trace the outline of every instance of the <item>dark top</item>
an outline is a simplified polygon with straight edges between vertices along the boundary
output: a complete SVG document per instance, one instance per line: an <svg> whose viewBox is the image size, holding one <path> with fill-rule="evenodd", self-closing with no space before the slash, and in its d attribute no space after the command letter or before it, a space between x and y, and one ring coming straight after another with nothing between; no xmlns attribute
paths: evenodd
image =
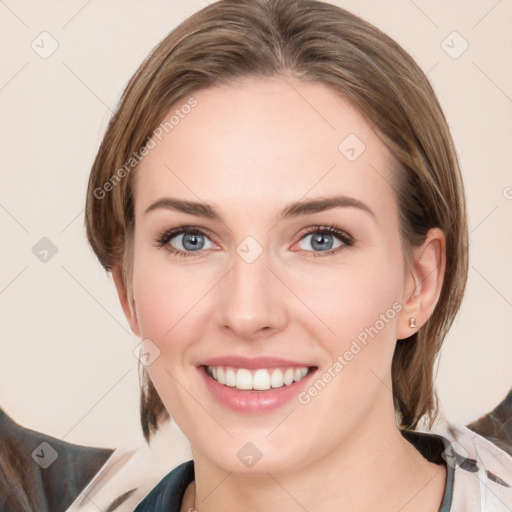
<svg viewBox="0 0 512 512"><path fill-rule="evenodd" d="M106 461L114 450L75 445L37 432L18 425L0 407L0 512L19 512L23 511L54 512L65 511Z"/></svg>
<svg viewBox="0 0 512 512"><path fill-rule="evenodd" d="M136 508L134 512L152 512L157 511L180 512L183 498L186 488L194 479L194 461L190 460L176 467L162 479ZM438 464L444 464L447 470L447 475L443 499L439 512L449 512L451 507L454 481L454 469L452 465L446 464L442 454L450 446L450 442L445 438L437 434L411 431L401 431L402 435L415 446L418 451L429 461Z"/></svg>

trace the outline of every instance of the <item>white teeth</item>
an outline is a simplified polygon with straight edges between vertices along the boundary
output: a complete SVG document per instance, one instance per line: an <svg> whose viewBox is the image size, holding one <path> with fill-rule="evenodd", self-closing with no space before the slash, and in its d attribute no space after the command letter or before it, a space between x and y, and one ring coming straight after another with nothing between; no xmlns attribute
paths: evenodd
<svg viewBox="0 0 512 512"><path fill-rule="evenodd" d="M226 368L225 377L225 385L231 387L235 387L236 385L236 376L235 371L231 368Z"/></svg>
<svg viewBox="0 0 512 512"><path fill-rule="evenodd" d="M266 390L270 389L270 376L268 371L264 369L260 369L255 372L253 378L252 387L257 390Z"/></svg>
<svg viewBox="0 0 512 512"><path fill-rule="evenodd" d="M236 385L237 389L248 390L252 389L252 376L249 370L243 369L238 369L236 376Z"/></svg>
<svg viewBox="0 0 512 512"><path fill-rule="evenodd" d="M243 390L249 390L253 389L262 391L280 387L287 386L304 378L308 373L308 367L280 369L280 368L249 370L248 369L217 366L208 366L207 371L210 376L221 384Z"/></svg>
<svg viewBox="0 0 512 512"><path fill-rule="evenodd" d="M277 369L272 372L271 381L271 387L273 388L277 388L282 387L284 383L282 370Z"/></svg>
<svg viewBox="0 0 512 512"><path fill-rule="evenodd" d="M289 385L293 382L294 378L294 373L295 373L294 369L290 368L288 368L285 373L284 376L284 384Z"/></svg>

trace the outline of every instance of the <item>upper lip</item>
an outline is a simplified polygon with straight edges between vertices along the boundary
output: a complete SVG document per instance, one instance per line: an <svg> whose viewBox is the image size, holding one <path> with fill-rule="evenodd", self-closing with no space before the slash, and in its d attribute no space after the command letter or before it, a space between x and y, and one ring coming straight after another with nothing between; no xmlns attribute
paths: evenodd
<svg viewBox="0 0 512 512"><path fill-rule="evenodd" d="M256 357L252 358L229 355L210 358L202 361L197 364L197 366L224 366L236 368L245 368L250 369L284 367L310 367L314 365L298 361L269 356Z"/></svg>

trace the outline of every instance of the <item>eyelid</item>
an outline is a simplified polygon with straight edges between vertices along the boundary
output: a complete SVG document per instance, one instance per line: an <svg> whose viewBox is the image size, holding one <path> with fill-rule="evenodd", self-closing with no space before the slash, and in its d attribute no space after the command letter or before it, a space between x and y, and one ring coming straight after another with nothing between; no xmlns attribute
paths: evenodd
<svg viewBox="0 0 512 512"><path fill-rule="evenodd" d="M309 226L304 229L299 236L302 240L303 237L313 233L321 232L331 234L338 237L343 241L344 237L348 241L354 241L354 237L347 231L333 224L316 224L318 225Z"/></svg>
<svg viewBox="0 0 512 512"><path fill-rule="evenodd" d="M301 234L298 242L301 242L305 237L316 233L327 234L336 238L338 238L341 243L340 247L324 251L301 250L299 251L311 254L315 257L320 257L334 254L354 245L356 241L354 237L346 230L342 229L336 225L328 224L320 224L307 227Z"/></svg>
<svg viewBox="0 0 512 512"><path fill-rule="evenodd" d="M158 235L157 236L154 245L158 247L164 247L168 248L170 240L178 236L185 234L199 234L208 238L214 245L218 245L213 241L209 230L198 226L187 225L177 226L177 227L165 230ZM172 250L168 249L171 252L184 253L194 255L195 251L199 254L205 250L193 251L184 251L172 248Z"/></svg>

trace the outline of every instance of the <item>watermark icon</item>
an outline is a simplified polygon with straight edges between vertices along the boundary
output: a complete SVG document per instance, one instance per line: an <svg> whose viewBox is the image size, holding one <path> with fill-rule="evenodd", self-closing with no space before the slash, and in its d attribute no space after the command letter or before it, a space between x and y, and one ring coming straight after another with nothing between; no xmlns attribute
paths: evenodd
<svg viewBox="0 0 512 512"><path fill-rule="evenodd" d="M50 239L46 237L42 237L32 248L32 252L42 263L46 263L52 259L58 251L57 247Z"/></svg>
<svg viewBox="0 0 512 512"><path fill-rule="evenodd" d="M164 134L168 134L185 118L198 103L194 97L190 97L179 109L175 109L173 113L166 121L161 123L152 133L152 135L147 137L145 144L137 151L133 152L124 165L120 168L100 187L94 189L93 194L95 198L101 200L119 184L142 160L153 149L157 146L156 139L162 142Z"/></svg>
<svg viewBox="0 0 512 512"><path fill-rule="evenodd" d="M251 468L262 458L262 453L252 442L248 442L237 452L237 456L239 459L246 467Z"/></svg>
<svg viewBox="0 0 512 512"><path fill-rule="evenodd" d="M137 345L133 351L135 357L146 367L151 365L160 355L160 350L158 346L148 338L145 338Z"/></svg>
<svg viewBox="0 0 512 512"><path fill-rule="evenodd" d="M248 236L237 246L236 251L239 255L245 262L249 264L253 262L263 253L263 249L261 245L257 241L254 237Z"/></svg>
<svg viewBox="0 0 512 512"><path fill-rule="evenodd" d="M503 196L506 198L504 199L511 200L512 198L512 186L508 186L503 189Z"/></svg>
<svg viewBox="0 0 512 512"><path fill-rule="evenodd" d="M355 161L361 154L365 151L366 147L359 137L352 133L351 133L338 145L338 149L345 158L351 162Z"/></svg>
<svg viewBox="0 0 512 512"><path fill-rule="evenodd" d="M453 59L457 59L469 48L469 44L458 31L452 31L441 43L441 48Z"/></svg>
<svg viewBox="0 0 512 512"><path fill-rule="evenodd" d="M469 453L458 443L455 441L450 443L448 447L442 452L442 457L450 467L454 468L458 465L460 466L466 462L471 460L467 458Z"/></svg>
<svg viewBox="0 0 512 512"><path fill-rule="evenodd" d="M46 469L58 458L58 454L56 450L47 442L42 442L32 453L31 455L33 459L41 468Z"/></svg>
<svg viewBox="0 0 512 512"><path fill-rule="evenodd" d="M56 39L50 34L46 31L42 31L31 43L31 48L43 59L47 59L58 49L59 45Z"/></svg>
<svg viewBox="0 0 512 512"><path fill-rule="evenodd" d="M381 313L373 325L362 330L351 343L349 348L342 354L338 355L336 359L317 379L312 385L305 390L299 393L297 397L299 402L303 405L309 404L313 398L317 396L354 358L358 354L368 345L369 337L373 339L403 308L401 302L395 301L390 308L387 309L385 313Z"/></svg>

